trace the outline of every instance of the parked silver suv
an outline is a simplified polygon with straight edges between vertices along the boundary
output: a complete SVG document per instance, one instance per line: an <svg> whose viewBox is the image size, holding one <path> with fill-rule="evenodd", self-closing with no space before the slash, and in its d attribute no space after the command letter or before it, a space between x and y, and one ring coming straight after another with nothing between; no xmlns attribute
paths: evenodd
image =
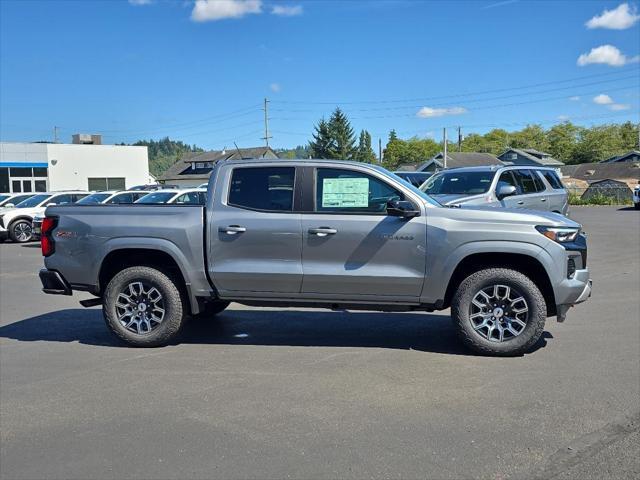
<svg viewBox="0 0 640 480"><path fill-rule="evenodd" d="M442 171L434 175L419 188L444 206L459 205L489 206L549 211L568 215L568 194L555 170L551 168L526 166L484 166L458 168Z"/></svg>

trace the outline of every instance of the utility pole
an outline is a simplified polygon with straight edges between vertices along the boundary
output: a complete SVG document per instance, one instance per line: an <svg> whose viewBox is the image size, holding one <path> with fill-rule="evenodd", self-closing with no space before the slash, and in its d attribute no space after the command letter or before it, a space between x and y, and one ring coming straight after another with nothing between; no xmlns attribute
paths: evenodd
<svg viewBox="0 0 640 480"><path fill-rule="evenodd" d="M462 127L458 126L458 152L461 152L462 138L461 128Z"/></svg>
<svg viewBox="0 0 640 480"><path fill-rule="evenodd" d="M383 161L382 154L382 149L381 142L381 138L379 138L379 163L382 164L382 159Z"/></svg>
<svg viewBox="0 0 640 480"><path fill-rule="evenodd" d="M54 137L54 143L59 143L58 138L58 133L59 127L55 126L53 127Z"/></svg>
<svg viewBox="0 0 640 480"><path fill-rule="evenodd" d="M263 138L265 141L266 146L269 147L269 139L273 137L269 135L268 118L268 105L269 101L265 96L264 101L264 121L265 135Z"/></svg>
<svg viewBox="0 0 640 480"><path fill-rule="evenodd" d="M443 128L443 169L447 169L447 135L446 128L447 127Z"/></svg>

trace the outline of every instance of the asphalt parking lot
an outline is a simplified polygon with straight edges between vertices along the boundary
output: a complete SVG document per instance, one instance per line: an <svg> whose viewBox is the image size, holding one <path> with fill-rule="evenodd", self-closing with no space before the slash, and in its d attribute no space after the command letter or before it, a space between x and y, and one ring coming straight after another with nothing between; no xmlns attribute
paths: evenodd
<svg viewBox="0 0 640 480"><path fill-rule="evenodd" d="M216 320L190 323L179 345L143 351L120 346L105 328L99 308L83 309L77 302L88 294L66 297L42 295L37 273L42 262L37 245L0 244L0 478L381 478L639 478L640 469L640 211L610 207L575 207L573 216L589 234L589 262L594 282L594 298L571 310L565 324L549 318L543 340L532 353L514 359L473 356L459 345L446 312L397 314L260 309L234 305Z"/></svg>

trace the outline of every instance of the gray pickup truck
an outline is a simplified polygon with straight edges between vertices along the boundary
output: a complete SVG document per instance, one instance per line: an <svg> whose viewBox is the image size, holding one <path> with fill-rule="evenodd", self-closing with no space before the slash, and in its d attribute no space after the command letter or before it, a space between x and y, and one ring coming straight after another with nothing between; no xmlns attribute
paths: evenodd
<svg viewBox="0 0 640 480"><path fill-rule="evenodd" d="M528 351L541 337L547 316L556 316L561 322L571 306L586 300L592 294L585 237L579 224L555 213L478 207L462 208L444 207L413 186L380 167L341 161L308 160L290 161L245 160L218 162L211 175L206 206L174 205L77 205L48 208L42 227L42 245L45 267L40 273L45 293L71 295L72 290L86 291L98 297L80 302L85 306L102 304L108 329L131 346L161 346L175 339L188 316L212 316L224 310L232 301L248 305L392 311L433 311L451 308L451 316L463 342L478 353L513 356Z"/></svg>

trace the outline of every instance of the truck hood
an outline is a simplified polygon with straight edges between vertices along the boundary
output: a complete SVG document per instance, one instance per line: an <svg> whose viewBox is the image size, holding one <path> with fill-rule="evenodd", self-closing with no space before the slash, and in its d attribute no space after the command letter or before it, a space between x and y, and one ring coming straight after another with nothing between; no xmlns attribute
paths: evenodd
<svg viewBox="0 0 640 480"><path fill-rule="evenodd" d="M475 222L500 223L509 223L525 225L540 225L554 227L572 227L577 228L582 226L578 223L560 214L544 211L509 208L483 207L481 206L466 206L463 208L442 207L451 212L450 216L460 220Z"/></svg>
<svg viewBox="0 0 640 480"><path fill-rule="evenodd" d="M469 195L463 194L437 194L429 196L442 205L460 204L469 201L478 200L483 198L486 194Z"/></svg>

